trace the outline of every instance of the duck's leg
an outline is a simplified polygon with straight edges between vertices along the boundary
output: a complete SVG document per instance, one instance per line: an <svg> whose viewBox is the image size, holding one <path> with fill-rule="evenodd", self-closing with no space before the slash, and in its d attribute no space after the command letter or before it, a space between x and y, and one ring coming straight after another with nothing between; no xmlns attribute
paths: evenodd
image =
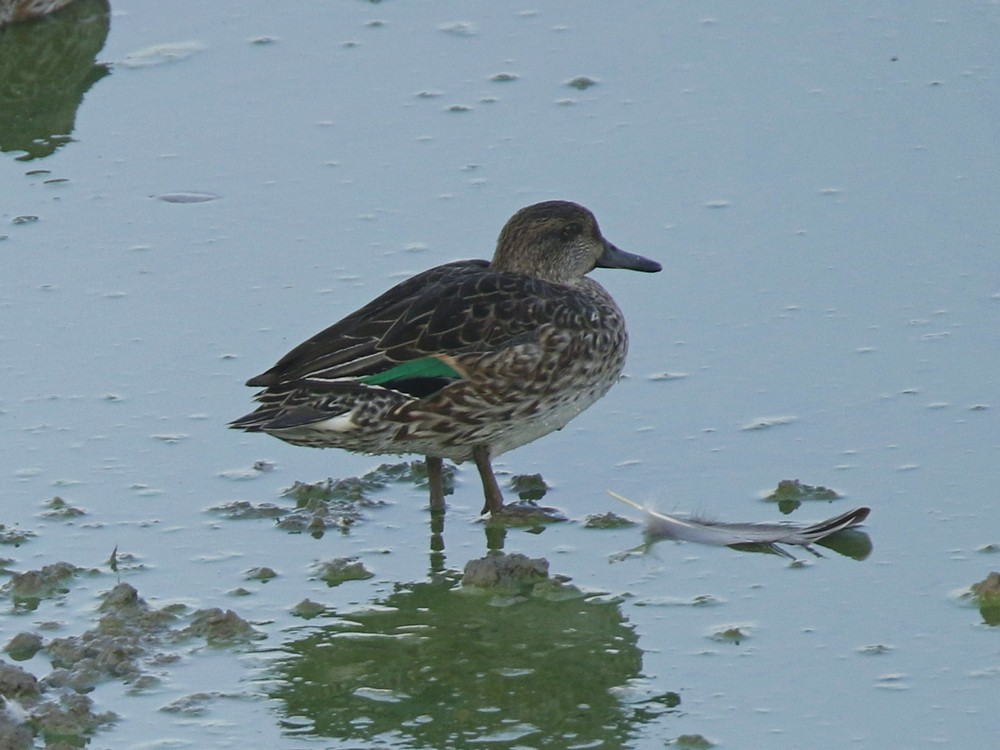
<svg viewBox="0 0 1000 750"><path fill-rule="evenodd" d="M485 502L482 513L490 512L494 514L499 513L503 506L503 499L496 479L492 469L489 449L485 446L476 446L473 450L473 457L482 480Z"/></svg>
<svg viewBox="0 0 1000 750"><path fill-rule="evenodd" d="M443 512L445 508L442 473L443 471L443 459L439 457L426 456L425 460L427 472L430 495L430 508L432 512Z"/></svg>

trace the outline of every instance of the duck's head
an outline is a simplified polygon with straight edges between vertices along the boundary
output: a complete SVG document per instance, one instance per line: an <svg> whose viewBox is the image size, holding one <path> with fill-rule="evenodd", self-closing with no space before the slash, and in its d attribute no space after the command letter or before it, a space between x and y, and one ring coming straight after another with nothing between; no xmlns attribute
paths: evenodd
<svg viewBox="0 0 1000 750"><path fill-rule="evenodd" d="M491 266L495 270L519 273L559 283L567 283L580 278L595 268L621 268L646 272L658 272L662 266L654 261L619 249L603 237L593 214L583 206L567 201L547 201L522 208L510 218L500 233Z"/></svg>

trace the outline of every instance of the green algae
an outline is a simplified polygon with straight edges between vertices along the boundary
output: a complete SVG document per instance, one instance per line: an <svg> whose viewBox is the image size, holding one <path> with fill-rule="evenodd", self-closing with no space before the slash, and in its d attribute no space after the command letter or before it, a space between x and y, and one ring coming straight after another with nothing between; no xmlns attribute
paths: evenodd
<svg viewBox="0 0 1000 750"><path fill-rule="evenodd" d="M312 567L314 577L325 582L331 588L347 581L358 580L365 580L371 578L374 574L367 570L363 563L353 558L339 558L328 561L317 561Z"/></svg>
<svg viewBox="0 0 1000 750"><path fill-rule="evenodd" d="M42 504L46 509L38 514L40 518L68 520L86 515L86 511L81 508L72 505L59 496L55 496Z"/></svg>
<svg viewBox="0 0 1000 750"><path fill-rule="evenodd" d="M83 570L66 562L56 562L38 569L13 574L8 582L0 588L0 596L9 597L16 610L35 610L42 600L64 596L69 590L71 581L79 575Z"/></svg>
<svg viewBox="0 0 1000 750"><path fill-rule="evenodd" d="M265 583L277 577L278 573L269 567L263 566L254 567L245 571L244 576L245 580L252 581L257 581Z"/></svg>
<svg viewBox="0 0 1000 750"><path fill-rule="evenodd" d="M988 574L986 578L979 582L973 584L970 588L972 594L976 601L985 624L992 626L1000 626L1000 572L995 571Z"/></svg>
<svg viewBox="0 0 1000 750"><path fill-rule="evenodd" d="M192 637L204 638L207 644L213 646L230 646L264 638L265 634L258 631L249 623L232 610L224 610L216 607L197 610L192 613L191 623L179 633L183 637Z"/></svg>
<svg viewBox="0 0 1000 750"><path fill-rule="evenodd" d="M515 475L510 478L508 485L512 491L516 493L521 500L533 502L538 500L545 496L549 488L540 473L528 475Z"/></svg>
<svg viewBox="0 0 1000 750"><path fill-rule="evenodd" d="M337 479L331 478L314 483L297 481L282 492L281 496L294 502L292 508L271 503L256 503L240 500L214 506L208 511L232 520L271 518L276 519L278 528L288 532L308 534L319 539L329 530L335 530L345 534L356 524L364 519L366 510L384 506L385 502L373 496L392 484L410 484L426 488L427 480L426 464L422 461L383 464L360 476ZM445 495L453 493L454 467L445 466L442 475Z"/></svg>
<svg viewBox="0 0 1000 750"><path fill-rule="evenodd" d="M591 529L615 529L631 527L637 525L636 522L612 512L607 512L600 514L592 514L587 516L584 521L584 528Z"/></svg>
<svg viewBox="0 0 1000 750"><path fill-rule="evenodd" d="M33 531L17 528L7 528L4 524L0 524L0 545L5 545L18 547L30 539L34 538L36 535Z"/></svg>
<svg viewBox="0 0 1000 750"><path fill-rule="evenodd" d="M779 511L784 514L790 513L797 509L803 501L824 501L829 502L842 498L841 494L832 489L819 485L814 486L803 483L797 479L793 480L780 480L775 489L763 499L766 501L778 503Z"/></svg>

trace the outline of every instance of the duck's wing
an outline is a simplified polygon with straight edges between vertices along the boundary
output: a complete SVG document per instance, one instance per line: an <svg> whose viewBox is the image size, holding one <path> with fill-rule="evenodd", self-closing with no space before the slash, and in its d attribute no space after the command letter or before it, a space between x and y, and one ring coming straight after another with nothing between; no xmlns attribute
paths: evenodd
<svg viewBox="0 0 1000 750"><path fill-rule="evenodd" d="M269 370L247 381L247 385L270 388L307 379L312 384L358 377L371 384L380 384L379 375L410 362L416 371L399 373L399 377L432 377L446 374L435 370L447 366L447 356L469 352L494 350L532 337L539 326L559 311L571 314L572 300L560 286L507 273L490 271L487 261L469 260L438 266L402 282L352 314L294 348Z"/></svg>

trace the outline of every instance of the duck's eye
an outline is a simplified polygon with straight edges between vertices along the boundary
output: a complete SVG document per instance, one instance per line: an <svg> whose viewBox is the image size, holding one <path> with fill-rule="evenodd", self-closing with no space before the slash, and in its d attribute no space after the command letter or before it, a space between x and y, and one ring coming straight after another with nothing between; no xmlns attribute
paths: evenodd
<svg viewBox="0 0 1000 750"><path fill-rule="evenodd" d="M563 227L561 234L563 239L568 241L576 238L581 234L582 230L581 226L577 222L572 222Z"/></svg>

